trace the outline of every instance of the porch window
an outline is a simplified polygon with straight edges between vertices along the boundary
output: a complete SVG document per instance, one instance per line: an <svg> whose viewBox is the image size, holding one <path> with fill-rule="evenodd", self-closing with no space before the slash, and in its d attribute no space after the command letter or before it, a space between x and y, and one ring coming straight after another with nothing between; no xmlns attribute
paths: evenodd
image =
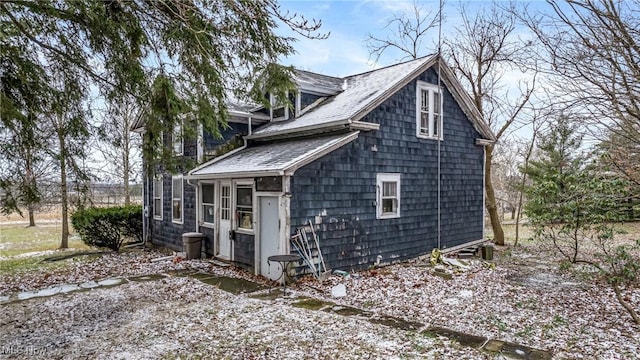
<svg viewBox="0 0 640 360"><path fill-rule="evenodd" d="M182 175L173 175L172 178L172 222L177 223L182 223L183 219L183 182Z"/></svg>
<svg viewBox="0 0 640 360"><path fill-rule="evenodd" d="M253 230L253 190L251 186L242 185L238 185L236 191L236 197L237 201L236 208L236 214L237 228L242 229Z"/></svg>
<svg viewBox="0 0 640 360"><path fill-rule="evenodd" d="M376 179L377 187L377 218L380 219L400 217L400 174L378 174Z"/></svg>
<svg viewBox="0 0 640 360"><path fill-rule="evenodd" d="M422 138L429 138L442 139L441 128L442 130L442 98L440 89L436 85L418 81L417 88L416 136Z"/></svg>
<svg viewBox="0 0 640 360"><path fill-rule="evenodd" d="M215 215L215 205L214 207L215 199L215 184L202 184L201 191L202 216L201 218L204 224L214 224Z"/></svg>
<svg viewBox="0 0 640 360"><path fill-rule="evenodd" d="M158 175L154 178L153 185L153 215L154 219L162 220L162 215L163 207L162 209L163 191L163 180L162 175Z"/></svg>

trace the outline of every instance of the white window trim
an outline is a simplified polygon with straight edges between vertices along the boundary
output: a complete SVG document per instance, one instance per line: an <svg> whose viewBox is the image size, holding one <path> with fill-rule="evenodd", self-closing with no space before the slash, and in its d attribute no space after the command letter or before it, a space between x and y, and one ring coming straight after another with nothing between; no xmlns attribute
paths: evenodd
<svg viewBox="0 0 640 360"><path fill-rule="evenodd" d="M290 108L286 103L281 106L284 108L284 116L280 117L274 118L274 110L278 109L281 107L276 107L277 103L277 99L276 98L273 94L269 93L271 106L270 109L270 117L272 121L281 121L288 120L290 117ZM287 90L286 94L287 100L288 102L289 93ZM296 101L297 104L298 101L299 96L297 96ZM294 108L297 105L293 104ZM294 115L295 113L295 109L294 110Z"/></svg>
<svg viewBox="0 0 640 360"><path fill-rule="evenodd" d="M163 180L163 176L161 175L157 175L154 177L153 184L153 218L156 220L162 220L163 218L163 185L164 187ZM159 215L156 215L156 210L155 201L156 199L160 199L160 208ZM160 186L159 196L157 198L156 194L156 188L159 182Z"/></svg>
<svg viewBox="0 0 640 360"><path fill-rule="evenodd" d="M417 81L416 92L416 135L418 138L443 140L443 98L444 98L442 89L436 85L421 81ZM421 94L423 90L428 92L430 108L428 112L428 134L421 133ZM440 112L439 133L436 137L434 134L435 130L433 124L434 108L433 110L434 102L433 100L435 92L440 93Z"/></svg>
<svg viewBox="0 0 640 360"><path fill-rule="evenodd" d="M378 173L376 176L376 219L382 219L399 218L401 213L401 174L397 173ZM382 204L382 193L383 189L382 184L384 182L397 182L397 212L394 214L383 214L382 209L383 209Z"/></svg>
<svg viewBox="0 0 640 360"><path fill-rule="evenodd" d="M184 123L183 119L179 119L174 125L172 132L172 146L173 152L175 156L182 156L184 153ZM176 139L180 139L179 149L176 149Z"/></svg>
<svg viewBox="0 0 640 360"><path fill-rule="evenodd" d="M252 235L255 234L256 220L256 211L255 207L256 203L256 193L254 183L254 181L250 180L242 180L234 182L234 183L231 189L233 191L232 196L232 202L233 202L231 210L232 214L232 228L234 228L236 232ZM252 191L252 229L241 228L237 226L238 221L237 216L237 187L250 187Z"/></svg>
<svg viewBox="0 0 640 360"><path fill-rule="evenodd" d="M301 108L301 92L298 90L296 93L296 100L294 106L294 115L295 117L299 117L302 109Z"/></svg>
<svg viewBox="0 0 640 360"><path fill-rule="evenodd" d="M183 224L184 216L184 186L183 175L172 175L171 180L171 215L172 223L181 224ZM180 201L181 201L180 206L181 206L180 213L181 216L180 219L174 219L173 214L173 202L175 198L173 197L174 193L174 180L179 178L182 184L181 188Z"/></svg>
<svg viewBox="0 0 640 360"><path fill-rule="evenodd" d="M218 187L215 182L201 182L200 184L198 204L200 210L200 225L206 227L211 228L215 228L215 222L217 218L216 213L217 211L216 196L218 193ZM209 185L213 186L214 190L214 203L204 203L203 198L203 185ZM204 204L212 205L214 209L214 223L204 221Z"/></svg>

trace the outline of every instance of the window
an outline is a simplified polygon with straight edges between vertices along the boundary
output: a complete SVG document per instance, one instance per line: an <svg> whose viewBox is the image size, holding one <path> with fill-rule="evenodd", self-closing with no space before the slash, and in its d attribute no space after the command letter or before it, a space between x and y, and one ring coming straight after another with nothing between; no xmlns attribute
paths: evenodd
<svg viewBox="0 0 640 360"><path fill-rule="evenodd" d="M237 198L236 210L236 214L237 228L251 230L253 227L253 206L252 208L253 200L253 190L251 186L243 185L238 185L236 191Z"/></svg>
<svg viewBox="0 0 640 360"><path fill-rule="evenodd" d="M173 149L175 155L183 155L184 146L183 145L183 124L182 120L177 120L175 124L174 123L174 128L172 133Z"/></svg>
<svg viewBox="0 0 640 360"><path fill-rule="evenodd" d="M174 175L172 178L172 222L178 223L182 223L183 217L183 186L182 175Z"/></svg>
<svg viewBox="0 0 640 360"><path fill-rule="evenodd" d="M202 213L201 219L203 223L209 224L213 224L215 220L214 213L215 215L215 208L214 204L215 200L215 184L202 184L201 189L201 199Z"/></svg>
<svg viewBox="0 0 640 360"><path fill-rule="evenodd" d="M231 206L231 194L230 185L221 185L221 220L230 220Z"/></svg>
<svg viewBox="0 0 640 360"><path fill-rule="evenodd" d="M377 219L395 218L400 216L400 174L378 174L376 179L377 191Z"/></svg>
<svg viewBox="0 0 640 360"><path fill-rule="evenodd" d="M153 215L154 219L162 220L162 203L163 197L162 192L163 194L163 179L161 175L154 177L153 186Z"/></svg>
<svg viewBox="0 0 640 360"><path fill-rule="evenodd" d="M416 125L417 129L416 136L423 138L431 138L442 139L441 128L442 130L442 98L440 89L435 85L424 82L418 81L417 88L417 112Z"/></svg>
<svg viewBox="0 0 640 360"><path fill-rule="evenodd" d="M271 105L270 115L272 120L284 120L295 117L296 111L295 111L298 98L297 94L293 92L287 92L286 96L287 100L287 103L284 103L276 98L276 96L270 93L268 95Z"/></svg>

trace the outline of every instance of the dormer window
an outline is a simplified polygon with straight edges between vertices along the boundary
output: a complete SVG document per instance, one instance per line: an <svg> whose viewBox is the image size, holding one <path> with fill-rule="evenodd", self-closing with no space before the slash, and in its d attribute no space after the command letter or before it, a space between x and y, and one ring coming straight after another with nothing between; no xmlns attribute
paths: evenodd
<svg viewBox="0 0 640 360"><path fill-rule="evenodd" d="M269 93L268 95L270 100L271 106L270 115L272 120L286 120L295 117L298 111L299 107L299 97L297 91L296 93L288 92L287 95L289 102L288 104L283 104L277 100L277 99L273 94Z"/></svg>

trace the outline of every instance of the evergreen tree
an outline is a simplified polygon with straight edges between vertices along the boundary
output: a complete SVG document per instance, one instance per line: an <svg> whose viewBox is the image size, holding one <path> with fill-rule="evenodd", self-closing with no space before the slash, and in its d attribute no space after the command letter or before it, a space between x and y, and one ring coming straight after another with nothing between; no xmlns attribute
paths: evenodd
<svg viewBox="0 0 640 360"><path fill-rule="evenodd" d="M36 147L50 151L59 164L64 198L66 192L64 182L69 171L82 169L82 149L91 119L89 111L90 100L99 95L100 101L115 102L128 95L135 99L138 107L145 110L145 127L150 139L159 139L161 133L170 131L180 115L189 114L194 125L200 122L206 131L216 135L226 123L228 97L262 99L266 87L281 99L292 86L291 69L274 65L279 58L293 53L292 38L276 35L274 29L280 25L288 26L304 36L315 37L321 24L281 10L276 0L216 0L44 1L3 0L0 4L0 68L3 74L0 92L1 134L13 129L29 127L41 131L52 130L57 141L38 141ZM143 143L145 153L152 154L163 147L158 140ZM83 179L87 175L76 171L74 178ZM171 156L163 156L159 159L166 162ZM63 231L62 247L67 243ZM9 183L5 188L14 189Z"/></svg>
<svg viewBox="0 0 640 360"><path fill-rule="evenodd" d="M640 323L640 318L636 311L626 298L624 291L631 292L637 287L640 274L640 259L636 256L640 240L620 245L613 240L618 231L614 223L624 220L626 215L625 205L629 195L629 181L604 170L596 163L588 163L586 156L580 155L581 137L567 118L562 116L552 127L550 133L540 141L538 160L531 161L526 171L531 182L525 190L527 197L525 208L536 239L558 253L571 264L580 263L587 264L598 270L612 287L620 304L626 309L636 323Z"/></svg>

